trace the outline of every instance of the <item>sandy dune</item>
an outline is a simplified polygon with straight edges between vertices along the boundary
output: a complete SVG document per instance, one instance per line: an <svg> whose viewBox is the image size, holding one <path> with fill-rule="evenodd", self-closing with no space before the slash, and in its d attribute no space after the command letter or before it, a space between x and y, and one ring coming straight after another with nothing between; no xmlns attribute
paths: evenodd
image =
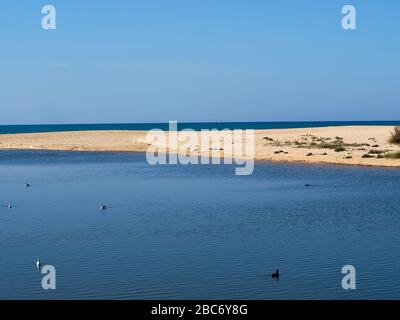
<svg viewBox="0 0 400 320"><path fill-rule="evenodd" d="M256 160L280 161L286 162L325 163L400 167L400 159L389 159L384 157L386 153L400 152L400 146L389 144L388 139L393 126L346 126L344 127L333 127L290 129L255 130L254 156ZM76 131L72 132L38 133L30 134L14 134L0 135L0 149L31 149L93 151L127 151L144 152L150 147L146 137L147 131ZM186 143L182 149L183 142L177 145L166 145L170 150L181 153L186 152L197 155L211 154L210 148L204 148L195 143L191 144ZM224 155L224 147L218 150L219 157Z"/></svg>

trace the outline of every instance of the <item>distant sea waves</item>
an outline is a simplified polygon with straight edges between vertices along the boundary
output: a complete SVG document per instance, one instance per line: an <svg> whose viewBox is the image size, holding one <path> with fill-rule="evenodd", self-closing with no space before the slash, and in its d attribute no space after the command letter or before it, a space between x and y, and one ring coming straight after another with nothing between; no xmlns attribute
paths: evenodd
<svg viewBox="0 0 400 320"><path fill-rule="evenodd" d="M178 130L189 129L197 130L206 129L265 129L276 129L299 128L316 127L339 126L364 125L400 125L400 120L398 121L341 121L301 122L216 122L178 123ZM30 133L45 132L76 131L91 130L145 130L156 129L168 130L168 123L120 123L118 124L57 124L35 125L0 125L0 134Z"/></svg>

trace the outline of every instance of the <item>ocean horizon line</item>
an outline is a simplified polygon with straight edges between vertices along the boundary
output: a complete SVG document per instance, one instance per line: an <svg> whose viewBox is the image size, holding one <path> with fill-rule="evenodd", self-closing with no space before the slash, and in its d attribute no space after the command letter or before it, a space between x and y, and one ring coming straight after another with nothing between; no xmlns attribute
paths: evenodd
<svg viewBox="0 0 400 320"><path fill-rule="evenodd" d="M400 125L400 120L367 120L363 121L255 121L241 122L237 121L227 122L177 122L178 130L191 129L197 131L207 129L229 129L233 130L238 129L252 129L257 130L280 129L308 128L335 126L361 126L365 125L372 126L392 126ZM86 123L45 124L28 124L6 125L0 125L0 134L36 133L47 132L76 131L92 131L99 130L103 131L126 130L149 130L154 129L169 130L169 122L138 122L136 123Z"/></svg>
<svg viewBox="0 0 400 320"><path fill-rule="evenodd" d="M61 125L128 125L137 124L141 125L146 124L167 124L171 121L177 121L178 123L191 124L198 124L221 123L379 123L385 123L400 122L400 119L392 120L384 120L380 119L376 120L290 120L252 121L181 121L174 119L175 120L163 121L145 122L141 121L137 122L83 122L47 123L22 123L4 124L0 124L0 127L9 126L38 126Z"/></svg>

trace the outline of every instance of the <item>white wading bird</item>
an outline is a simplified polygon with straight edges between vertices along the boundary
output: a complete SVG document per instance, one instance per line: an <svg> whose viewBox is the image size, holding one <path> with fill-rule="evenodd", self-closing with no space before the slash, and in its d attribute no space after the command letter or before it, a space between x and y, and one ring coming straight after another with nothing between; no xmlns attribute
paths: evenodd
<svg viewBox="0 0 400 320"><path fill-rule="evenodd" d="M38 271L40 271L41 265L40 258L38 258L36 262L36 267Z"/></svg>

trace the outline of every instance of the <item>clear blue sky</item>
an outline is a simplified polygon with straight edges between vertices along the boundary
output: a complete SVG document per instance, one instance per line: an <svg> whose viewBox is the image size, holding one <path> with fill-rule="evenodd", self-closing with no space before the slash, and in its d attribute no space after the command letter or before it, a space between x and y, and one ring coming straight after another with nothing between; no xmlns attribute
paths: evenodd
<svg viewBox="0 0 400 320"><path fill-rule="evenodd" d="M396 0L350 0L346 1L330 0L241 0L139 0L102 1L62 0L7 0L0 3L0 124L129 122L204 121L400 120L400 2ZM41 29L41 6L52 3L57 9L57 31L45 31ZM353 4L357 10L357 31L346 31L341 28L341 7L346 4Z"/></svg>

